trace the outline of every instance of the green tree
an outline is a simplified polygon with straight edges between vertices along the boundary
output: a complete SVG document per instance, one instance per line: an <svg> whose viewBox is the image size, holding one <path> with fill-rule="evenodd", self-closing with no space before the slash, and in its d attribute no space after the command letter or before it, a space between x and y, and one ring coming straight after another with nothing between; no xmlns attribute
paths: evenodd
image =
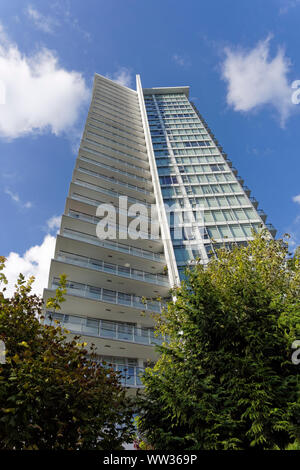
<svg viewBox="0 0 300 470"><path fill-rule="evenodd" d="M273 241L266 232L261 232L245 247L235 247L231 251L221 248L205 268L198 262L194 268L187 269L187 279L173 291L174 301L169 303L158 323L158 330L170 340L160 348L161 356L154 368L147 370L144 380L146 394L141 398L138 428L142 440L156 449L272 449L297 448L300 439L299 366L294 365L291 360L293 340L300 338L300 251L289 257L287 243L282 240Z"/></svg>
<svg viewBox="0 0 300 470"><path fill-rule="evenodd" d="M77 336L72 340L67 340L67 332L58 325L50 326L41 323L43 302L38 296L31 294L32 277L27 283L21 274L16 285L16 290L12 298L5 298L5 286L0 293L0 338L6 345L6 362L0 365L0 449L104 449L109 450L122 448L122 443L132 440L132 411L127 397L119 382L118 374L112 369L105 368L96 362L94 350L87 359L87 351ZM57 310L65 292L65 276L61 277L62 284L47 306ZM3 271L5 259L0 257L0 282L7 284Z"/></svg>

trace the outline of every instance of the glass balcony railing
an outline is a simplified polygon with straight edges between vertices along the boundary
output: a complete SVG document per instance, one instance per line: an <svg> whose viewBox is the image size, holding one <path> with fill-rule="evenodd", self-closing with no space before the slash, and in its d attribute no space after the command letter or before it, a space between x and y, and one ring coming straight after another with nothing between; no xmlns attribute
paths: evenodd
<svg viewBox="0 0 300 470"><path fill-rule="evenodd" d="M112 157L108 155L101 152L99 152L86 146L83 145L79 148L81 148L81 150L89 153L96 156L99 156L106 159L112 161L110 162L115 163L117 162L121 164L127 168L133 169L149 173L149 179L150 177L150 172L139 166L137 164L133 164L117 158L118 157ZM96 164L99 163L94 160L92 160L92 164ZM88 157L83 157L86 158Z"/></svg>
<svg viewBox="0 0 300 470"><path fill-rule="evenodd" d="M160 337L156 337L153 328L137 327L136 324L125 323L99 319L90 318L56 313L47 312L45 316L45 324L51 325L56 324L55 321L59 321L61 326L67 329L72 333L76 334L122 341L135 343L144 345L153 346L157 344L161 346L163 339Z"/></svg>
<svg viewBox="0 0 300 470"><path fill-rule="evenodd" d="M269 223L267 224L266 225L266 226L271 233L275 236L276 232L277 234L277 229L272 225L274 224Z"/></svg>
<svg viewBox="0 0 300 470"><path fill-rule="evenodd" d="M103 202L90 198L81 195L77 193L72 193L70 198L78 200L82 202L85 202L96 207L97 207L103 203ZM127 215L127 217L135 217L135 214L131 216L129 215L129 211L126 211L121 209L114 206L116 211L116 213ZM151 222L151 224L159 225L158 219L153 219L152 217ZM149 219L141 215L138 215L140 219L149 221Z"/></svg>
<svg viewBox="0 0 300 470"><path fill-rule="evenodd" d="M128 278L161 285L167 286L169 285L167 277L159 274L154 274L135 269L128 267L105 262L103 260L99 260L85 257L69 253L60 253L56 259L60 261L96 270L101 272L105 272L111 274Z"/></svg>
<svg viewBox="0 0 300 470"><path fill-rule="evenodd" d="M161 241L161 239L160 238L156 236L152 236L152 234L148 232L131 230L129 226L127 229L127 227L116 224L111 223L109 228L114 228L116 231L116 233L119 233L120 231L128 233L128 235L132 234L132 238L135 239L138 233L139 235L138 239L142 239L154 241ZM69 216L73 218L82 220L90 223L97 224L100 222L100 219L97 217L82 213L71 210L69 210L68 215Z"/></svg>
<svg viewBox="0 0 300 470"><path fill-rule="evenodd" d="M96 146L102 149L104 149L104 151L110 151L127 159L128 158L129 160L138 162L140 165L142 161L145 165L146 165L148 170L149 166L148 159L146 158L137 157L124 152L120 151L115 148L108 145L102 144L94 140L87 137L86 137L82 143L87 142L92 145ZM146 154L145 157L147 157Z"/></svg>
<svg viewBox="0 0 300 470"><path fill-rule="evenodd" d="M120 380L121 384L125 387L136 388L142 388L144 387L142 383L141 378L144 374L145 373L145 369L141 367L119 364L112 363L110 366L112 368L116 371L120 372Z"/></svg>
<svg viewBox="0 0 300 470"><path fill-rule="evenodd" d="M259 209L257 211L260 217L264 219L265 221L267 217L267 216L265 212L263 211L265 210Z"/></svg>
<svg viewBox="0 0 300 470"><path fill-rule="evenodd" d="M88 174L97 178L99 178L125 187L132 190L144 193L153 197L154 197L152 192L145 189L129 183L126 183L112 177L108 177L108 176L102 174L102 175L96 172L81 167L77 167L77 171Z"/></svg>
<svg viewBox="0 0 300 470"><path fill-rule="evenodd" d="M121 384L125 387L133 387L135 388L144 387L141 381L141 376L143 376L145 371L145 369L144 368L136 367L130 367L128 368L116 365L115 371L121 371Z"/></svg>
<svg viewBox="0 0 300 470"><path fill-rule="evenodd" d="M146 259L164 262L164 254L151 252L143 249L130 246L122 244L116 241L106 240L101 240L94 236L66 228L63 232L63 235L69 238L90 243L102 247L123 253L144 258Z"/></svg>
<svg viewBox="0 0 300 470"><path fill-rule="evenodd" d="M143 298L132 294L128 294L111 290L70 281L67 281L67 294L83 297L109 303L121 305L138 309L151 311L160 313L163 307L163 303L153 300L151 301L147 300L143 301ZM52 289L56 289L59 285L59 279L54 278L52 282Z"/></svg>
<svg viewBox="0 0 300 470"><path fill-rule="evenodd" d="M101 364L104 367L112 369L120 372L120 380L122 385L126 387L143 387L141 379L145 371L145 367L140 367L139 367L137 359L133 358L106 356L98 357L91 359ZM147 367L151 367L150 364L145 366Z"/></svg>
<svg viewBox="0 0 300 470"><path fill-rule="evenodd" d="M106 164L89 158L81 155L78 159L92 164L109 170L113 172L115 172L119 174L122 174L129 177L135 179L144 183L149 183L149 179L144 178L140 176L134 174ZM113 159L107 156L105 156L105 158L110 159L116 164L115 159ZM123 164L125 163L121 161L119 161ZM149 177L150 179L150 174Z"/></svg>
<svg viewBox="0 0 300 470"><path fill-rule="evenodd" d="M92 189L99 192L110 195L116 198L122 197L126 195L104 188L98 186L81 180L79 179L74 179L76 180L72 182L81 186ZM150 209L151 208L151 204L147 203L144 201L128 196L127 197L128 201L135 203L141 204L145 206Z"/></svg>
<svg viewBox="0 0 300 470"><path fill-rule="evenodd" d="M115 147L116 145L119 149L121 147L122 149L134 154L138 154L142 156L142 159L147 153L146 146L130 140L125 138L119 134L113 134L111 131L100 128L98 126L94 126L91 122L86 122L86 129L90 137L91 135L93 139L95 138L110 144L111 143ZM134 147L130 144L133 142L138 147ZM120 139L122 140L120 143Z"/></svg>
<svg viewBox="0 0 300 470"><path fill-rule="evenodd" d="M121 384L125 387L129 387L136 388L144 387L142 383L141 378L144 374L145 373L145 369L141 367L128 365L128 366L121 364L114 364L115 363L111 364L111 366L115 371L119 371L120 373L120 380Z"/></svg>

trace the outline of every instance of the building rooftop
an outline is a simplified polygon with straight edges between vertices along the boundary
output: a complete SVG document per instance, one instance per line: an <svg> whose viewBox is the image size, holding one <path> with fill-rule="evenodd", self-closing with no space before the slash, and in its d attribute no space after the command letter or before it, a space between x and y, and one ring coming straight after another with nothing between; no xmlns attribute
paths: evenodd
<svg viewBox="0 0 300 470"><path fill-rule="evenodd" d="M178 93L184 93L187 97L188 99L189 95L189 91L190 87L188 86L181 86L177 87L160 87L148 88L144 88L143 91L144 95L155 94L166 94L171 93L169 94Z"/></svg>

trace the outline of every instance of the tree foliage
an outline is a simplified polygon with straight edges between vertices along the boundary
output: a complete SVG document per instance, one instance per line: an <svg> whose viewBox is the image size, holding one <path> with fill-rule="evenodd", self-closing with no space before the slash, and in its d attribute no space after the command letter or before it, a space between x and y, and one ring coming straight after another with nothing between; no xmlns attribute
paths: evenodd
<svg viewBox="0 0 300 470"><path fill-rule="evenodd" d="M139 432L145 442L157 449L283 449L295 442L296 448L300 441L299 367L291 362L291 343L300 337L300 252L288 257L288 244L282 240L272 240L265 231L256 236L246 247L236 247L231 250L219 249L216 257L211 260L206 268L198 262L195 267L187 269L187 280L173 291L174 301L169 303L158 323L158 330L169 337L169 342L160 348L161 356L154 368L147 370L144 380L145 392L138 421Z"/></svg>
<svg viewBox="0 0 300 470"><path fill-rule="evenodd" d="M87 359L87 351L77 336L72 340L67 340L67 332L58 325L48 326L41 323L43 302L37 295L31 295L32 278L26 283L21 274L16 285L16 290L12 298L5 298L5 287L0 293L0 340L4 341L6 349L6 362L0 365L0 449L120 449L123 443L132 438L132 412L124 391L119 382L118 374L112 369L105 368L95 361L94 350ZM48 307L58 308L65 292L65 278L62 276L62 286L58 289L54 298L50 300ZM3 271L5 259L0 257L0 282L7 284Z"/></svg>

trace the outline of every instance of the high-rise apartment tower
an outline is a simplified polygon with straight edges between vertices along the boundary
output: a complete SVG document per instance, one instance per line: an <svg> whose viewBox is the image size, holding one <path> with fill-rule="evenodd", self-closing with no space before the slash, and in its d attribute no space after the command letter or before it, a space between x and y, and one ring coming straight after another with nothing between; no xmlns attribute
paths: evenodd
<svg viewBox="0 0 300 470"><path fill-rule="evenodd" d="M47 313L46 322L58 320L72 333L81 334L87 343L96 345L100 360L113 364L116 369L122 371L124 384L129 387L141 387L140 376L145 365L157 360L154 344L160 341L153 333L153 313L159 313L171 287L179 283L186 265L197 257L205 264L217 246L222 244L245 243L252 238L252 231L264 225L275 236L274 227L265 224L266 216L250 193L199 112L189 98L189 86L143 89L138 75L136 91L96 74L90 106L68 194L49 274L49 286L44 292L45 299L52 295L62 273L67 275L67 294L60 313ZM103 236L104 219L111 236ZM177 210L167 211L172 206Z"/></svg>

